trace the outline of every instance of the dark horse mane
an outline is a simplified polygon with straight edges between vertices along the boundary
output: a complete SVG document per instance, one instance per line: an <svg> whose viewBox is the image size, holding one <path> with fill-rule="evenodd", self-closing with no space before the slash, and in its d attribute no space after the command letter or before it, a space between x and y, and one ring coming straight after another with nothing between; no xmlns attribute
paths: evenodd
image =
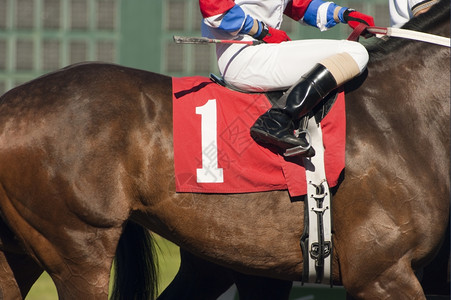
<svg viewBox="0 0 451 300"><path fill-rule="evenodd" d="M411 30L422 32L433 33L431 30L436 29L438 24L441 24L447 20L449 21L450 17L450 0L442 0L432 6L428 11L413 18L401 28ZM381 39L374 43L368 45L367 49L370 54L371 60L377 60L389 53L395 52L400 48L406 45L408 40L399 38L390 38L386 40Z"/></svg>

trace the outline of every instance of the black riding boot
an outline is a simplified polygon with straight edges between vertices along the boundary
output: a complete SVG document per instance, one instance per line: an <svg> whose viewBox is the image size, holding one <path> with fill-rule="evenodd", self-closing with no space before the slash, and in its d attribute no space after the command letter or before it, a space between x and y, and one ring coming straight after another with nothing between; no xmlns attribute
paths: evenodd
<svg viewBox="0 0 451 300"><path fill-rule="evenodd" d="M327 68L320 64L316 64L314 68L304 75L287 93L286 105L282 108L276 107L271 108L264 114L259 117L250 129L251 135L255 141L264 144L271 144L283 150L300 146L301 149L298 155L305 156L312 156L316 153L310 146L304 136L295 137L294 133L295 129L294 125L294 121L299 119L308 113L328 94L337 87L336 81Z"/></svg>

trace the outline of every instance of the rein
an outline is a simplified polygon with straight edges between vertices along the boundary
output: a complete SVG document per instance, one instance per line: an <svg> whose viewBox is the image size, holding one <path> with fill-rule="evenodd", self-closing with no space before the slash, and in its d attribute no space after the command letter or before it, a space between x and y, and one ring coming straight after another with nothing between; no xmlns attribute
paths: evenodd
<svg viewBox="0 0 451 300"><path fill-rule="evenodd" d="M388 27L371 27L362 23L357 26L349 36L348 40L354 41L358 41L360 35L366 31L371 34L374 34L376 37L381 38L384 36L402 38L420 41L434 44L447 47L451 47L450 42L450 38L440 36L426 33L410 30L398 28Z"/></svg>
<svg viewBox="0 0 451 300"><path fill-rule="evenodd" d="M450 42L450 38L445 37L412 30L389 27L377 27L368 26L362 23L360 23L351 33L346 40L354 41L358 41L361 34L362 36L369 37L373 35L379 38L386 36L391 37L395 37L420 41L434 44L447 47L451 47ZM217 44L219 43L236 44L258 45L264 42L258 41L226 40L213 39L202 37L189 37L175 36L174 34L173 39L176 44L207 44L212 43Z"/></svg>

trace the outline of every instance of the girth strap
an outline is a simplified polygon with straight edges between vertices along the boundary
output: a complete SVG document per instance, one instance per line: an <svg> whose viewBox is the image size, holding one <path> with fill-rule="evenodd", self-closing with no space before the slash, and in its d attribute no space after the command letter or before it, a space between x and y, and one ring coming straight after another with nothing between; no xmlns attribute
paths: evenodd
<svg viewBox="0 0 451 300"><path fill-rule="evenodd" d="M308 129L311 137L311 142L316 152L316 156L303 158L306 171L307 187L307 194L305 206L304 232L301 238L301 246L304 260L304 264L302 282L315 283L332 284L332 233L331 210L331 195L328 184L326 179L324 163L324 149L320 124L317 124L314 117L309 119Z"/></svg>

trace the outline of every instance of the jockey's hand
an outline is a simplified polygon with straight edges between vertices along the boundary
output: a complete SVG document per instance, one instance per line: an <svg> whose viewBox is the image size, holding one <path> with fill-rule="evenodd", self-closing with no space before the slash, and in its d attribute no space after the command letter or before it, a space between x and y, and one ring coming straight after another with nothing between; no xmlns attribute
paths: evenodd
<svg viewBox="0 0 451 300"><path fill-rule="evenodd" d="M286 41L291 41L291 40L285 31L279 30L272 27L268 26L264 23L257 20L259 28L257 33L253 36L255 39L264 41L266 43L280 43Z"/></svg>
<svg viewBox="0 0 451 300"><path fill-rule="evenodd" d="M354 29L355 28L361 23L371 27L375 26L374 20L373 17L364 14L359 12L352 9L347 9L343 14L343 18L348 25L352 28Z"/></svg>

